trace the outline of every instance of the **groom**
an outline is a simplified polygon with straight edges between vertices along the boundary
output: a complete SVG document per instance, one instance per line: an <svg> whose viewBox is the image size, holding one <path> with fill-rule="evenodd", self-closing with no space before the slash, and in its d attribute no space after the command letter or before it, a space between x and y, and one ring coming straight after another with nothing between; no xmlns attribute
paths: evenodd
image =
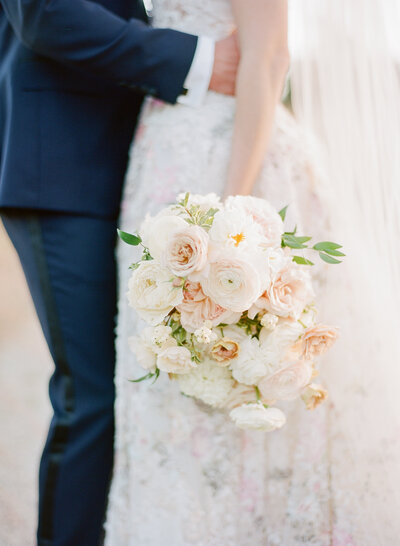
<svg viewBox="0 0 400 546"><path fill-rule="evenodd" d="M114 349L114 320L116 312L114 245L121 192L129 147L143 96L152 95L170 103L183 102L189 108L200 104L207 88L233 95L238 55L235 35L217 42L168 29L151 29L147 14L140 0L0 0L0 204L3 223L19 255L42 328L55 364L49 390L54 413L40 465L38 545L43 546L97 546L102 540L102 526L113 459Z"/></svg>

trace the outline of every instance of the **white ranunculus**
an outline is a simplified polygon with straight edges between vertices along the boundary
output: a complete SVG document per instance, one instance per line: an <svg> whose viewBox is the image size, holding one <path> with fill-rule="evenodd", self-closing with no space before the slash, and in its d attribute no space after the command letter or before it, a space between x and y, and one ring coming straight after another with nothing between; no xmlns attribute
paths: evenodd
<svg viewBox="0 0 400 546"><path fill-rule="evenodd" d="M217 363L207 358L205 358L196 368L187 374L178 376L180 388L182 393L196 398L211 406L221 408L231 393L234 383L231 373L227 368L218 366Z"/></svg>
<svg viewBox="0 0 400 546"><path fill-rule="evenodd" d="M215 214L211 229L209 231L210 240L217 246L225 246L229 248L236 248L242 250L253 251L263 243L263 238L261 228L244 210L238 209L224 209Z"/></svg>
<svg viewBox="0 0 400 546"><path fill-rule="evenodd" d="M261 351L268 364L272 369L276 369L280 362L284 360L290 347L299 339L304 330L304 329L298 321L287 319L281 319L275 328L271 331L269 328L263 327L260 332L259 338Z"/></svg>
<svg viewBox="0 0 400 546"><path fill-rule="evenodd" d="M163 210L155 216L147 215L139 230L139 234L143 243L149 250L151 255L155 260L162 261L163 254L167 245L175 231L187 228L188 224L182 217L177 215L173 208L171 207Z"/></svg>
<svg viewBox="0 0 400 546"><path fill-rule="evenodd" d="M133 272L128 284L128 299L129 303L146 322L152 325L158 325L173 308L181 303L183 299L183 294L182 287L177 287L173 286L170 272L154 259L146 262L142 262Z"/></svg>
<svg viewBox="0 0 400 546"><path fill-rule="evenodd" d="M283 427L286 422L286 418L284 414L280 409L272 407L266 408L261 402L254 402L256 403L245 404L235 408L230 413L230 417L239 428L246 429L259 430L269 432Z"/></svg>
<svg viewBox="0 0 400 546"><path fill-rule="evenodd" d="M308 363L304 361L294 361L287 363L278 371L262 379L258 385L259 389L264 400L291 400L297 397L309 382L312 375L312 366Z"/></svg>
<svg viewBox="0 0 400 546"><path fill-rule="evenodd" d="M177 230L172 233L163 254L162 263L166 265L176 276L183 277L189 276L193 273L201 271L207 265L207 257L209 237L206 231L198 225L187 225L182 228Z"/></svg>
<svg viewBox="0 0 400 546"><path fill-rule="evenodd" d="M201 283L203 292L219 305L224 308L236 312L242 312L250 308L260 295L262 285L260 275L258 270L251 262L239 257L225 253L216 258L210 265L208 275L202 278Z"/></svg>
<svg viewBox="0 0 400 546"><path fill-rule="evenodd" d="M270 203L264 199L251 196L231 196L227 198L225 205L228 210L231 208L236 209L242 209L247 215L251 217L253 221L259 225L262 231L265 241L266 246L275 247L280 247L281 243L281 238L284 231L283 222L280 216Z"/></svg>
<svg viewBox="0 0 400 546"><path fill-rule="evenodd" d="M268 368L263 354L260 348L258 340L255 338L248 337L241 343L239 353L237 357L231 361L230 365L232 372L232 376L240 383L247 385L256 385L260 379L264 377L268 372Z"/></svg>
<svg viewBox="0 0 400 546"><path fill-rule="evenodd" d="M210 208L218 209L222 208L222 204L220 198L216 193L210 193L205 195L195 194L189 194L188 207L195 205L200 207L203 212L207 212ZM186 194L181 192L178 196L177 200L180 201L184 200Z"/></svg>
<svg viewBox="0 0 400 546"><path fill-rule="evenodd" d="M156 369L156 364L157 356L154 345L147 337L142 331L141 334L137 336L133 336L128 339L128 343L138 362L144 369L150 372L154 372Z"/></svg>
<svg viewBox="0 0 400 546"><path fill-rule="evenodd" d="M174 345L176 346L171 346L164 349L158 354L157 361L157 367L164 372L176 374L186 374L195 368L196 364L192 360L190 351L185 347Z"/></svg>

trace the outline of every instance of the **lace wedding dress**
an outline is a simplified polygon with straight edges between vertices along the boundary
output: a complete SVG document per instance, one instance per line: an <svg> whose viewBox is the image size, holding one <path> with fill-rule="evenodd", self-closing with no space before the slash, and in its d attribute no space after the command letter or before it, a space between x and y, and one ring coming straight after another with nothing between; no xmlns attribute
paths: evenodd
<svg viewBox="0 0 400 546"><path fill-rule="evenodd" d="M327 407L308 413L301 404L291 403L285 407L288 419L287 427L270 434L242 431L235 428L223 413L211 410L180 394L176 383L161 376L154 385L147 382L133 384L127 380L144 374L128 347L128 338L143 326L127 303L126 294L130 265L135 259L133 247L121 244L119 248L120 292L117 348L116 459L106 527L106 545L111 546L224 546L317 544L323 546L331 544L331 511L329 489L329 461L327 453ZM138 228L146 212L155 213L182 191L196 193L221 192L226 178L234 119L235 99L209 92L205 102L199 109L181 105L170 106L149 98L144 108L131 155L122 207L121 229L132 232ZM267 198L279 209L289 203L288 221L315 235L326 234L316 166L310 163L305 137L284 107L277 107L275 127L262 171L253 193ZM218 39L227 35L234 25L229 0L154 0L154 26L173 28Z"/></svg>

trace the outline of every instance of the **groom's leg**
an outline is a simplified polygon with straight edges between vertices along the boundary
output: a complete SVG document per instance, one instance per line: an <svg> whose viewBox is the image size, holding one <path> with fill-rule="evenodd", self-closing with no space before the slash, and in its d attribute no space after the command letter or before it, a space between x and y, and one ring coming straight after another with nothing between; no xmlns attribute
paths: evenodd
<svg viewBox="0 0 400 546"><path fill-rule="evenodd" d="M54 413L40 466L39 489L39 516L38 541L40 546L95 546L99 544L113 459L114 348L115 286L115 270L114 253L116 226L115 221L48 213L34 213L29 215L24 211L3 213L3 222L20 258L42 327L55 364L55 370L50 382L49 392Z"/></svg>

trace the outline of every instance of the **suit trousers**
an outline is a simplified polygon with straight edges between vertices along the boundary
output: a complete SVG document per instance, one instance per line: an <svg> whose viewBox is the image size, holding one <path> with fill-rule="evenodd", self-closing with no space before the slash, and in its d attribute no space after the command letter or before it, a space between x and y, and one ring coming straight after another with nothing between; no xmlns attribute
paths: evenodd
<svg viewBox="0 0 400 546"><path fill-rule="evenodd" d="M115 362L114 339L116 308L116 277L115 264L116 220L49 212L3 209L1 216L6 230L19 256L42 329L54 362L54 372L48 385L53 415L40 464L38 542L39 546L97 546L102 542L103 524L113 460L114 417L113 412L115 393L113 380Z"/></svg>

